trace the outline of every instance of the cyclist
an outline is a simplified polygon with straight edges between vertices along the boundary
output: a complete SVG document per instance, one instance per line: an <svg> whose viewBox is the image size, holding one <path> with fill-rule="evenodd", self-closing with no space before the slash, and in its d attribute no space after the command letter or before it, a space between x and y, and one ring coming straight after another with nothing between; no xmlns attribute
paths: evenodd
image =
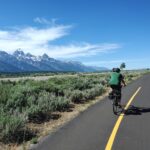
<svg viewBox="0 0 150 150"><path fill-rule="evenodd" d="M125 85L126 87L126 83L125 83L123 75L119 72L122 71L118 68L113 68L112 70L111 77L109 83L109 84L112 89L112 91L109 95L109 96L112 100L113 95L113 91L116 90L118 91L118 96L119 98L118 105L121 105L121 95L122 83L124 87Z"/></svg>

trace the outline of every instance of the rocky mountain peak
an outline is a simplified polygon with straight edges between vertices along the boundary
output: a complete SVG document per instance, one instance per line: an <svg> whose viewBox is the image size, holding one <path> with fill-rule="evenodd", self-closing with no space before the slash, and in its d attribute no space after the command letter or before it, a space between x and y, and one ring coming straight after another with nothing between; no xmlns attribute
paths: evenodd
<svg viewBox="0 0 150 150"><path fill-rule="evenodd" d="M107 68L98 68L87 66L86 66L80 62L74 61L61 61L50 57L46 54L44 54L41 56L35 56L29 53L24 53L21 49L17 49L13 54L10 54L4 51L0 51L0 72L19 72L38 71L65 71L86 72L90 72L102 70L107 70Z"/></svg>
<svg viewBox="0 0 150 150"><path fill-rule="evenodd" d="M25 54L21 49L18 49L12 54L16 57L20 57L25 56Z"/></svg>

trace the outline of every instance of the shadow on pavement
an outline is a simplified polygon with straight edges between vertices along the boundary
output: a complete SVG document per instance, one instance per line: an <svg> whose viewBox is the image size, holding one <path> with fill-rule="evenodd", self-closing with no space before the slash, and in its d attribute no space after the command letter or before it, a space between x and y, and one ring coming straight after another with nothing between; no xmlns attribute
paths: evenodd
<svg viewBox="0 0 150 150"><path fill-rule="evenodd" d="M126 111L125 109L124 114L126 115L142 115L144 113L150 113L150 108L146 107L137 107L132 105L130 106L129 107Z"/></svg>

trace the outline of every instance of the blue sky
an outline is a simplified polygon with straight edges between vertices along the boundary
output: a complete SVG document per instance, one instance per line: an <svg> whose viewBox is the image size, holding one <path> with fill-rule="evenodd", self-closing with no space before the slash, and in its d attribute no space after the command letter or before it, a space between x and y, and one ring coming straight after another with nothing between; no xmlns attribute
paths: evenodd
<svg viewBox="0 0 150 150"><path fill-rule="evenodd" d="M15 0L0 0L0 49L11 53L16 49L20 48L27 52L37 55L41 55L46 52L51 57L63 60L73 60L80 61L87 65L102 66L110 68L119 66L122 62L126 63L128 69L146 68L150 67L150 41L149 43L150 35L150 0L94 0L90 1L84 0Z"/></svg>

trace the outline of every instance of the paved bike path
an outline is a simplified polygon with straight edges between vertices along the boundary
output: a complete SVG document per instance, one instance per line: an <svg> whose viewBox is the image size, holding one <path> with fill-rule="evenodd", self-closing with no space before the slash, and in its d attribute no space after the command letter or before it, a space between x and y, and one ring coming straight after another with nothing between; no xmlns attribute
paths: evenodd
<svg viewBox="0 0 150 150"><path fill-rule="evenodd" d="M39 150L104 150L118 117L113 114L112 110L112 106L109 100L106 98L87 110L67 124L55 133L46 137L46 138L35 147L32 149ZM116 150L142 149L150 147L150 136L149 132L150 126L150 115L149 110L145 108L143 111L147 111L147 113L142 112L142 110L140 115L135 114L132 110L132 114L128 111L126 115L125 115L117 133L112 149ZM138 88L140 85L142 88L138 94L133 101L133 105L139 107L146 107L150 106L150 97L148 96L150 92L150 75L146 75L141 78L125 87L123 90L122 104L126 104L128 101Z"/></svg>

